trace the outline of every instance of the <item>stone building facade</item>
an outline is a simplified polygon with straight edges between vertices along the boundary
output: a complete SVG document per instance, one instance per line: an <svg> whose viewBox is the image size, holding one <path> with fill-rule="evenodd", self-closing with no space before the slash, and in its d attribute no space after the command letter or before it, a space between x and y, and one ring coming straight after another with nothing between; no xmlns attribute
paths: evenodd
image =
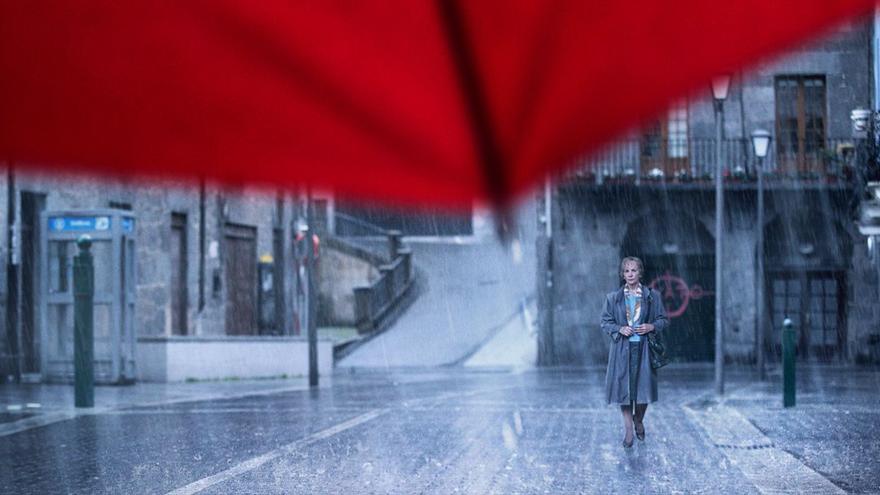
<svg viewBox="0 0 880 495"><path fill-rule="evenodd" d="M725 177L725 200L723 270L723 311L726 361L754 362L758 347L758 307L764 306L765 349L770 362L778 356L781 319L790 316L798 330L800 359L850 363L880 358L880 315L877 278L866 241L852 221L860 143L852 137L850 111L856 108L873 108L873 28L868 22L844 25L828 37L743 74L735 74L723 110L722 164ZM715 217L715 116L709 88L674 106L668 113L604 151L586 158L576 172L554 184L539 200L538 215L544 223L538 240L539 362L548 365L602 365L607 358L607 341L598 327L604 295L621 285L617 267L622 256L641 256L647 264L644 282L660 290L672 319L670 338L678 361L708 361L714 359ZM766 172L764 226L757 225L756 159L748 136L757 128L772 132L771 153L762 163ZM757 229L764 229L765 252L757 252ZM765 275L760 281L756 257L764 257ZM764 301L757 301L758 283L764 285Z"/></svg>
<svg viewBox="0 0 880 495"><path fill-rule="evenodd" d="M275 373L272 366L254 367L263 373L292 374L306 366L305 344L298 318L303 299L296 296L294 220L302 215L302 204L293 195L282 195L274 191L224 188L192 182L132 182L113 179L97 179L56 173L37 173L6 165L0 175L0 222L4 227L0 233L0 325L3 329L0 341L0 366L4 378L20 372L27 378L40 379L40 340L45 333L37 308L45 292L40 285L42 224L39 216L44 212L112 208L131 211L135 218L136 274L134 324L139 349L149 349L150 355L138 361L141 379L223 378L231 375L223 369L225 361L236 360L233 374L239 376L248 359L261 359L259 354L247 358L247 343L260 336L260 346L274 342L285 350L274 358L298 364L280 363ZM203 349L188 347L184 357L190 377L173 371L171 345L204 343ZM332 352L324 348L321 367L324 372L332 365ZM9 298L10 275L18 280L17 294ZM191 366L202 358L204 367Z"/></svg>

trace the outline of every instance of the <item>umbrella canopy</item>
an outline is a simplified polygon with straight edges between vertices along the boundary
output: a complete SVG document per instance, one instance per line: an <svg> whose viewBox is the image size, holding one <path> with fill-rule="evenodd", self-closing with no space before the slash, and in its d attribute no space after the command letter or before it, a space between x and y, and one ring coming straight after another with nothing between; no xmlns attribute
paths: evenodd
<svg viewBox="0 0 880 495"><path fill-rule="evenodd" d="M730 1L572 0L383 1L83 0L0 1L0 161L127 175L203 176L229 183L247 182L275 187L311 184L358 197L428 205L463 206L479 199L501 205L551 173L665 108L668 102L706 84L712 76L742 67L872 8L875 0L742 0Z"/></svg>

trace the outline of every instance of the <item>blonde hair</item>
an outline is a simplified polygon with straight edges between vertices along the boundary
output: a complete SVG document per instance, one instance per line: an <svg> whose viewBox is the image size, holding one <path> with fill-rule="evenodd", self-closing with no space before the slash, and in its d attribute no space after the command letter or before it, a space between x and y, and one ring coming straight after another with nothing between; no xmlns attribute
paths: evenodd
<svg viewBox="0 0 880 495"><path fill-rule="evenodd" d="M639 272L639 280L641 280L644 273L644 268L642 260L640 258L631 256L627 256L622 259L620 263L619 272L620 278L622 279L625 277L623 276L625 265L626 263L631 262L636 264L638 268Z"/></svg>

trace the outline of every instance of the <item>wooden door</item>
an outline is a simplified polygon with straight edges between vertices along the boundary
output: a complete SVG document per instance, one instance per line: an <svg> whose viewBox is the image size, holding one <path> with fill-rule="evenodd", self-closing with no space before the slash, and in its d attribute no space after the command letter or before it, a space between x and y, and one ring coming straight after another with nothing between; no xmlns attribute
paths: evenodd
<svg viewBox="0 0 880 495"><path fill-rule="evenodd" d="M826 92L824 76L781 76L776 78L775 87L776 131L777 137L776 141L778 165L781 171L792 174L817 174L824 173L824 153L826 134Z"/></svg>
<svg viewBox="0 0 880 495"><path fill-rule="evenodd" d="M844 358L845 346L845 299L844 295L845 287L843 273L837 272L823 272L815 271L808 274L807 302L804 317L809 355L815 360L826 362Z"/></svg>
<svg viewBox="0 0 880 495"><path fill-rule="evenodd" d="M257 333L256 309L257 305L257 266L256 227L234 224L227 224L225 228L224 243L226 300L225 321L226 335L253 335Z"/></svg>
<svg viewBox="0 0 880 495"><path fill-rule="evenodd" d="M770 355L780 357L782 352L781 341L784 319L789 317L797 335L797 355L799 359L827 362L845 358L845 284L843 271L810 271L806 272L771 272L768 278L768 303L772 320L772 333L769 337L769 345Z"/></svg>

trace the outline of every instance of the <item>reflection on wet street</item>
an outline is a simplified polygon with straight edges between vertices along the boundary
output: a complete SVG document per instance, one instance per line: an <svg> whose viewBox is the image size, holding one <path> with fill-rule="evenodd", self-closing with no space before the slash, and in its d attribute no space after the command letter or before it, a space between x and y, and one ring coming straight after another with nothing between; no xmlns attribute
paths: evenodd
<svg viewBox="0 0 880 495"><path fill-rule="evenodd" d="M622 432L618 411L602 402L603 370L469 371L459 369L362 372L334 377L332 387L110 410L0 437L1 477L11 493L568 493L758 492L762 481L751 476L747 465L735 466L707 416L725 413L711 401L711 369L683 367L667 371L661 378L661 401L649 409L646 419L647 439L626 451L621 445ZM730 378L735 385L729 401L744 415L757 414L759 427L776 403L760 404L759 397L778 399L770 392L754 388L744 375ZM788 433L781 431L778 438L766 439L765 454L786 455ZM817 479L835 487L792 456L803 473L777 473L780 477L795 476L791 481ZM876 472L851 490L860 491L877 484ZM858 390L842 393L838 407L857 400ZM819 404L800 412L807 417L826 413ZM801 437L798 449L809 452L813 447ZM852 406L865 419L865 407ZM876 433L862 431L872 437L876 455ZM878 379L869 372L862 381Z"/></svg>

